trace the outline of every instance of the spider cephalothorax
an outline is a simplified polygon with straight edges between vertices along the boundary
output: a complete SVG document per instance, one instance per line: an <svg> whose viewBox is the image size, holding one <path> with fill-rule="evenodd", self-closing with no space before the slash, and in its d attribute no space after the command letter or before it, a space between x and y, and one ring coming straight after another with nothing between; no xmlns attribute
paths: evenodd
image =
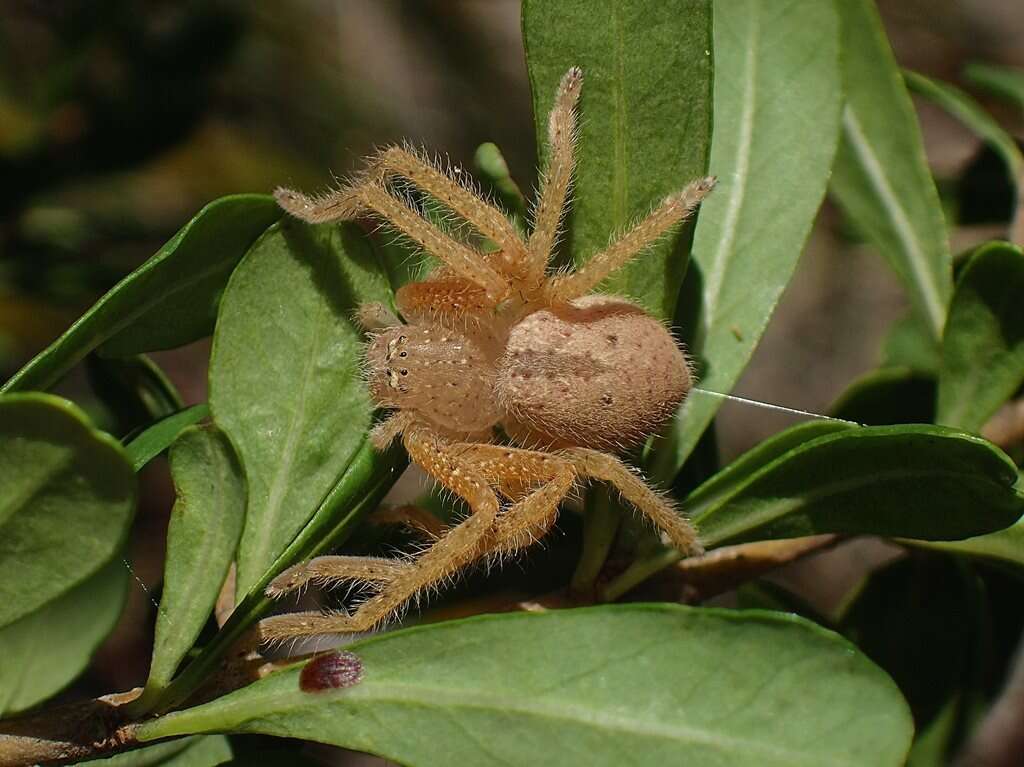
<svg viewBox="0 0 1024 767"><path fill-rule="evenodd" d="M693 530L666 498L651 489L612 453L643 440L671 415L691 388L691 375L683 354L663 325L624 299L591 293L602 280L689 216L714 184L713 178L698 179L662 201L652 212L575 272L548 275L547 270L570 187L581 71L573 68L561 81L549 122L550 157L529 238L524 240L502 212L419 156L397 146L381 152L355 183L316 199L280 188L275 196L286 211L310 223L372 215L391 226L438 259L443 265L425 280L402 286L395 299L404 322L380 305L363 306L360 315L370 334L365 363L368 386L377 405L396 411L375 429L374 442L381 448L400 436L412 460L470 506L470 516L450 529L437 532L437 540L417 558L321 557L286 571L267 590L274 597L310 583L358 582L371 584L375 592L352 613L285 614L263 621L263 635L270 640L320 633L367 630L389 618L412 597L479 558L517 550L544 534L554 522L559 504L578 482L590 478L612 483L633 506L652 520L678 549L690 554L701 550ZM395 187L398 181L418 187L493 242L498 250L486 254L458 240L420 216ZM498 429L512 445L498 443Z"/></svg>

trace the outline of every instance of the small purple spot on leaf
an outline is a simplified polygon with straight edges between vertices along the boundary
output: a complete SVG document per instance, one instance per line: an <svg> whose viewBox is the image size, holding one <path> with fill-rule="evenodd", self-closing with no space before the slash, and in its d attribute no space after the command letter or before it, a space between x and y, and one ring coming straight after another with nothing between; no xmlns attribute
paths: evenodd
<svg viewBox="0 0 1024 767"><path fill-rule="evenodd" d="M354 686L362 680L363 666L359 657L347 650L320 655L309 661L301 671L299 685L302 691L314 693L327 690Z"/></svg>

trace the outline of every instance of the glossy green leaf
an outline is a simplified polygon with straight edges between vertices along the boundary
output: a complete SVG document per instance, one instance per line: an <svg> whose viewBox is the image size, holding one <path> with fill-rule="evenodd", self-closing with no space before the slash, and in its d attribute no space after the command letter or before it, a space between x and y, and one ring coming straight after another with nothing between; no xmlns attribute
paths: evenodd
<svg viewBox="0 0 1024 767"><path fill-rule="evenodd" d="M137 705L141 710L158 697L170 682L180 662L193 645L211 614L234 557L245 519L246 497L245 476L231 445L224 434L212 427L190 427L181 434L170 448L170 465L177 496L168 527L163 593L157 617L152 661L145 689Z"/></svg>
<svg viewBox="0 0 1024 767"><path fill-rule="evenodd" d="M351 322L357 305L364 301L390 301L389 284L362 234L353 225L312 227L288 218L258 241L233 274L221 303L210 364L210 405L214 420L235 445L247 475L248 511L238 553L237 588L244 595L305 525L352 458L371 424L372 405L360 375L362 334Z"/></svg>
<svg viewBox="0 0 1024 767"><path fill-rule="evenodd" d="M979 62L972 62L966 66L963 74L965 80L1015 105L1024 110L1024 69L1003 66Z"/></svg>
<svg viewBox="0 0 1024 767"><path fill-rule="evenodd" d="M858 765L901 766L910 742L911 724L905 704L890 680L840 637L799 618L769 613L689 608L672 605L625 605L530 614L504 614L431 625L379 635L348 647L363 661L363 681L349 688L310 694L299 689L300 667L291 668L213 702L142 724L138 735L144 739L207 731L250 732L311 739L374 753L411 767L434 765L615 765L692 764L704 767Z"/></svg>
<svg viewBox="0 0 1024 767"><path fill-rule="evenodd" d="M605 247L614 233L621 232L666 196L706 173L711 130L712 74L711 3L707 0L562 0L555 2L524 0L522 12L523 35L532 90L538 145L546 148L548 116L560 78L574 65L585 73L580 106L581 119L574 198L567 226L568 246L573 260L580 264ZM657 245L608 281L607 291L627 295L666 321L673 317L693 226Z"/></svg>
<svg viewBox="0 0 1024 767"><path fill-rule="evenodd" d="M904 79L910 91L926 98L941 107L959 120L994 149L1005 162L1012 185L1017 185L1024 170L1024 158L1016 142L988 112L969 95L954 85L929 78L918 73L904 70Z"/></svg>
<svg viewBox="0 0 1024 767"><path fill-rule="evenodd" d="M128 441L125 449L131 460L135 471L139 471L154 458L168 448L182 431L209 416L209 407L205 402L189 407L168 416L156 422Z"/></svg>
<svg viewBox="0 0 1024 767"><path fill-rule="evenodd" d="M37 610L0 629L0 714L15 712L28 708L50 697L65 687L87 668L94 652L113 629L119 619L128 592L130 573L120 558L115 558L97 573Z"/></svg>
<svg viewBox="0 0 1024 767"><path fill-rule="evenodd" d="M841 138L831 185L832 193L860 231L881 252L901 278L914 307L927 326L933 346L941 337L948 302L952 291L951 259L940 201L926 161L916 115L877 12L873 0L838 0L843 22L845 105L843 112Z"/></svg>
<svg viewBox="0 0 1024 767"><path fill-rule="evenodd" d="M209 334L213 326L219 296L233 268L259 235L281 215L272 198L262 195L237 195L219 199L206 206L156 254L116 285L54 342L0 388L1 392L48 388L91 351L100 348L105 354L123 356L140 352L176 347Z"/></svg>
<svg viewBox="0 0 1024 767"><path fill-rule="evenodd" d="M709 171L720 179L716 190L703 204L683 294L698 296L702 305L699 331L683 328L694 340L690 350L699 362L702 389L728 393L746 365L797 262L825 192L839 129L840 87L838 18L832 4L811 0L778 3L773 0L734 0L714 3L715 86L714 95L715 126ZM693 391L673 421L670 448L660 450L653 467L655 475L668 481L677 473L722 403L722 398Z"/></svg>
<svg viewBox="0 0 1024 767"><path fill-rule="evenodd" d="M211 735L181 739L154 745L112 756L108 758L79 763L78 767L213 767L228 763L232 758L232 750L228 738L222 735Z"/></svg>
<svg viewBox="0 0 1024 767"><path fill-rule="evenodd" d="M883 425L907 423L930 423L934 421L936 392L936 381L931 375L919 373L907 367L891 367L871 371L852 383L840 396L828 411L837 417L865 425Z"/></svg>
<svg viewBox="0 0 1024 767"><path fill-rule="evenodd" d="M688 495L683 504L683 511L689 516L695 516L712 507L731 494L754 473L791 450L813 439L855 427L855 424L841 422L833 420L815 420L795 425L767 439L743 454Z"/></svg>
<svg viewBox="0 0 1024 767"><path fill-rule="evenodd" d="M978 250L963 269L957 282L943 341L938 396L937 422L976 432L1024 382L1024 275L1024 251L1007 243L993 243Z"/></svg>
<svg viewBox="0 0 1024 767"><path fill-rule="evenodd" d="M1003 452L983 439L949 429L932 426L888 426L853 429L823 436L797 447L761 469L717 505L692 518L707 548L758 540L800 537L824 533L869 534L939 540L957 540L1008 527L1024 513L1024 498L1016 492L1017 468Z"/></svg>
<svg viewBox="0 0 1024 767"><path fill-rule="evenodd" d="M4 626L45 605L94 574L119 551L132 521L136 484L130 462L116 439L93 428L83 413L70 402L50 395L32 393L0 396L0 592L0 626Z"/></svg>

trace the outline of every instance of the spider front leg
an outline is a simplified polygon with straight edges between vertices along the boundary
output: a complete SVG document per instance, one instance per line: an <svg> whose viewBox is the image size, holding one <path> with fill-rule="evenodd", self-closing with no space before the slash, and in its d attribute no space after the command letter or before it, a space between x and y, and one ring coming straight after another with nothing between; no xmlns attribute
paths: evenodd
<svg viewBox="0 0 1024 767"><path fill-rule="evenodd" d="M447 266L458 276L481 286L496 303L511 293L509 280L492 267L484 254L454 239L428 221L393 195L377 180L371 178L329 193L321 197L309 197L293 190L282 188L275 189L275 198L281 207L295 217L310 223L322 223L356 217L365 211L371 212L388 223Z"/></svg>
<svg viewBox="0 0 1024 767"><path fill-rule="evenodd" d="M548 129L549 156L547 166L542 178L532 233L528 241L529 259L528 274L536 281L541 281L555 242L567 200L575 166L574 151L577 129L576 107L582 84L582 71L574 66L563 76L558 88L554 106L549 116Z"/></svg>
<svg viewBox="0 0 1024 767"><path fill-rule="evenodd" d="M311 612L280 615L265 619L260 625L263 640L274 642L296 637L331 633L367 631L384 622L400 610L415 595L452 575L478 557L481 545L493 527L499 512L498 500L485 475L461 456L459 447L443 439L428 426L418 423L409 414L401 413L378 427L374 435L377 444L389 435L394 437L401 429L403 442L412 460L443 485L463 498L470 505L471 515L446 534L406 567L396 570L394 577L388 579L379 592L363 602L353 614Z"/></svg>
<svg viewBox="0 0 1024 767"><path fill-rule="evenodd" d="M603 280L640 254L675 226L690 217L700 203L714 187L716 181L714 177L705 177L691 182L682 190L665 198L652 212L617 239L607 248L591 258L574 273L555 277L550 280L548 291L549 299L553 302L567 302L592 292Z"/></svg>

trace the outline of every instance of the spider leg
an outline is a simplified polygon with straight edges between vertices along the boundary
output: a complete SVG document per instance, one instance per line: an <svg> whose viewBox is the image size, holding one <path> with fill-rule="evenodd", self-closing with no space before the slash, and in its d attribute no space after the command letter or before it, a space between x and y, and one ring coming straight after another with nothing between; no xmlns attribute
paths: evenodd
<svg viewBox="0 0 1024 767"><path fill-rule="evenodd" d="M431 163L403 148L395 146L383 150L371 163L371 171L375 171L382 177L396 175L407 179L470 223L477 231L494 242L501 250L505 265L514 275L521 269L527 258L526 245L508 219L501 211L485 201L464 185L446 175Z"/></svg>
<svg viewBox="0 0 1024 767"><path fill-rule="evenodd" d="M692 181L681 191L667 197L647 216L618 238L607 248L594 256L575 272L554 277L549 284L549 298L554 302L567 302L593 291L601 281L622 267L656 241L674 226L687 219L714 186L715 180L712 176Z"/></svg>
<svg viewBox="0 0 1024 767"><path fill-rule="evenodd" d="M533 281L541 281L556 238L565 207L574 171L574 149L577 131L576 107L582 84L582 71L574 66L563 76L557 91L554 106L549 116L548 129L549 157L546 170L542 177L532 233L528 241L529 260L527 273Z"/></svg>
<svg viewBox="0 0 1024 767"><path fill-rule="evenodd" d="M422 535L427 540L436 540L443 536L445 527L441 520L429 511L414 505L404 505L396 507L382 508L370 515L369 520L372 524L403 526Z"/></svg>
<svg viewBox="0 0 1024 767"><path fill-rule="evenodd" d="M450 576L478 557L480 546L492 529L499 512L497 497L482 473L460 455L458 446L446 441L426 425L408 421L402 434L404 444L412 459L439 482L466 500L471 510L470 516L448 532L408 566L387 582L381 590L361 604L354 613L297 613L271 617L260 623L263 640L274 641L300 636L341 632L357 632L370 630L390 617L419 592Z"/></svg>
<svg viewBox="0 0 1024 767"><path fill-rule="evenodd" d="M285 188L275 189L275 197L279 205L290 214L309 223L318 223L354 218L364 211L369 211L387 222L449 267L457 275L482 287L497 302L510 293L511 289L508 280L491 266L484 254L454 239L419 215L406 204L395 197L378 181L371 179L331 192L320 198L313 198Z"/></svg>
<svg viewBox="0 0 1024 767"><path fill-rule="evenodd" d="M551 453L485 444L466 445L464 456L471 460L504 495L519 499L500 516L480 555L510 553L530 545L545 534L557 518L559 504L572 489L577 477L573 465Z"/></svg>
<svg viewBox="0 0 1024 767"><path fill-rule="evenodd" d="M558 455L572 464L580 475L604 481L614 485L627 500L664 532L679 551L687 555L697 555L703 553L696 531L665 497L652 490L637 474L612 455L598 451L582 448L571 448L559 451Z"/></svg>
<svg viewBox="0 0 1024 767"><path fill-rule="evenodd" d="M356 320L365 331L375 331L398 326L402 324L398 317L383 304L374 302L359 305L356 315Z"/></svg>
<svg viewBox="0 0 1024 767"><path fill-rule="evenodd" d="M265 592L267 596L276 599L311 584L330 586L343 581L353 581L363 583L387 584L409 569L411 565L405 561L388 558L365 556L321 556L287 569L268 584Z"/></svg>

